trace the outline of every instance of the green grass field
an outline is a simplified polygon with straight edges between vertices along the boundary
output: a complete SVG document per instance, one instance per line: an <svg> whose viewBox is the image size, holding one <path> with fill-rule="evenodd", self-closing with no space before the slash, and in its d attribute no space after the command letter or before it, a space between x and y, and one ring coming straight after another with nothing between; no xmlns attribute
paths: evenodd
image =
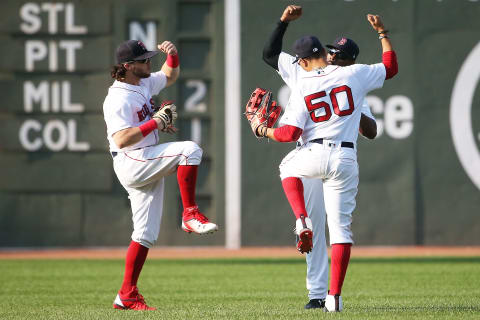
<svg viewBox="0 0 480 320"><path fill-rule="evenodd" d="M319 310L304 310L303 306L308 301L305 286L306 265L303 259L220 259L198 260L147 260L138 287L149 305L157 307L158 311L137 312L112 309L112 302L119 287L123 276L123 260L0 260L0 319L333 319L480 319L480 257L472 258L444 258L352 259L343 290L344 312L337 314L327 314Z"/></svg>

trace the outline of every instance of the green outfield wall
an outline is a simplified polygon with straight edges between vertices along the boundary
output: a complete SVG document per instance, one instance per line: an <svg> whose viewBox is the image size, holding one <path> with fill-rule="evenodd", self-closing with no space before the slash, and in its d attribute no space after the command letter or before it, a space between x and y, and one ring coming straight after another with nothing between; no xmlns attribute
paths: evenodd
<svg viewBox="0 0 480 320"><path fill-rule="evenodd" d="M229 126L225 121L225 104L230 94L225 91L225 79L229 74L229 66L225 64L225 2L216 0L128 1L37 1L3 0L0 13L0 38L2 42L0 65L0 88L3 102L0 108L0 247L61 246L116 246L128 244L132 227L128 198L113 172L102 111L103 100L110 84L109 68L114 62L115 47L122 41L131 38L141 39L150 49L163 40L172 40L180 50L181 74L177 83L160 94L157 100L174 99L180 108L176 140L195 140L204 150L204 158L199 172L198 203L205 213L220 225L221 230L213 236L200 237L183 233L180 228L181 204L175 176L167 177L165 208L158 245L225 245L226 205L225 139ZM381 44L366 19L367 12L381 15L388 29L399 60L399 74L382 88L369 93L368 101L379 127L379 136L372 141L359 137L358 146L360 181L353 226L355 242L361 245L480 245L480 18L480 1L466 0L337 0L325 1L297 1L304 9L303 17L289 25L284 41L284 50L290 52L294 40L305 34L314 34L326 45L340 35L354 39L360 47L359 63L375 63L381 60ZM278 163L295 146L254 139L246 120L241 118L241 243L246 246L293 245L294 218L283 192L278 174ZM269 88L284 106L290 93L277 74L261 60L262 49L288 1L240 1L241 94L243 107L255 86ZM164 58L160 56L151 65L159 69ZM242 110L230 117L243 117Z"/></svg>

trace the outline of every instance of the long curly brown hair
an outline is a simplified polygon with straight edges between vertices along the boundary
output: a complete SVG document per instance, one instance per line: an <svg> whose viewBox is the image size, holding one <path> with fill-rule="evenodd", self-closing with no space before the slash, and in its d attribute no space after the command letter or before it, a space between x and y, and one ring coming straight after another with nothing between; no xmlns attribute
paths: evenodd
<svg viewBox="0 0 480 320"><path fill-rule="evenodd" d="M112 78L117 80L120 81L124 80L125 79L126 71L127 71L124 66L124 64L116 64L111 67L111 71L110 73Z"/></svg>

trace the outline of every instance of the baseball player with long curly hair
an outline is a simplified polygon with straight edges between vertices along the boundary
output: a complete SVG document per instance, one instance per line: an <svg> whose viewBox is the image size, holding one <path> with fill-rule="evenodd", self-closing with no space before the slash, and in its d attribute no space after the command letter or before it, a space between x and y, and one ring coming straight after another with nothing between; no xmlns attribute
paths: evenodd
<svg viewBox="0 0 480 320"><path fill-rule="evenodd" d="M176 47L168 40L157 46L160 51L148 51L142 41L130 40L121 44L116 51L117 64L112 67L111 75L115 80L108 92L103 105L104 116L107 128L107 134L115 172L120 182L128 193L131 204L133 225L132 241L127 251L123 283L113 303L115 309L156 310L147 305L137 286L138 279L149 250L158 238L162 214L164 193L164 177L176 172L183 206L182 229L189 233L207 234L218 230L217 225L210 222L199 210L195 200L195 191L198 168L202 158L202 149L192 141L174 142L159 144L159 135L163 133L176 133L173 122L177 117L175 104L166 101L160 108L156 108L152 96L157 94L164 88L173 84L179 76L179 61ZM167 54L167 58L160 71L151 73L150 60L161 51Z"/></svg>
<svg viewBox="0 0 480 320"><path fill-rule="evenodd" d="M285 192L297 219L296 223L297 247L300 252L310 252L314 243L321 246L317 252L307 255L307 287L310 286L310 302L304 307L313 308L325 307L326 311L341 311L343 307L342 299L340 295L350 256L350 249L353 242L350 226L358 184L358 166L356 156L356 144L359 128L368 137L374 137L377 131L372 129L371 119L363 114L366 107L362 107L366 93L383 85L383 81L394 76L398 70L396 57L380 17L368 14L367 19L378 34L383 48L382 63L374 65L349 65L338 60L343 56L355 60L358 50L351 50L354 43L350 39L339 38L331 48L328 57L319 40L313 36L305 36L295 42L294 47L296 58L281 51L283 37L289 22L301 17L302 7L291 5L286 8L264 51L264 60L279 72L282 78L292 90L292 95L281 122L282 127L275 129L264 126L257 129L258 135L267 137L280 142L298 141L300 146L285 157L280 166L280 174ZM321 215L324 205L327 214L332 248L331 277L330 289L325 302L321 294L325 295L320 288L319 292L312 292L312 282L326 286L324 274L328 265L323 229L325 218ZM306 210L319 216L314 228ZM323 234L323 243L320 236L313 238L313 231ZM337 59L337 66L328 64ZM324 191L323 199L318 199L322 194L322 187ZM311 178L318 179L321 184ZM345 51L350 51L349 57Z"/></svg>

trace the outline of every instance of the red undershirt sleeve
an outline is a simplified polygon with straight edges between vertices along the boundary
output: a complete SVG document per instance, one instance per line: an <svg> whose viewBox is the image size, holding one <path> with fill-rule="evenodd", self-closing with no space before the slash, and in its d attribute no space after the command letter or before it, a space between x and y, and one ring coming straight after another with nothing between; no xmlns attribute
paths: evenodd
<svg viewBox="0 0 480 320"><path fill-rule="evenodd" d="M385 66L386 70L386 78L384 79L389 79L395 76L398 72L398 66L396 54L394 51L387 51L382 54L382 61Z"/></svg>
<svg viewBox="0 0 480 320"><path fill-rule="evenodd" d="M274 130L274 136L277 141L282 142L293 142L298 140L301 135L303 131L303 130L297 127L289 125L285 125L283 126L278 128Z"/></svg>

